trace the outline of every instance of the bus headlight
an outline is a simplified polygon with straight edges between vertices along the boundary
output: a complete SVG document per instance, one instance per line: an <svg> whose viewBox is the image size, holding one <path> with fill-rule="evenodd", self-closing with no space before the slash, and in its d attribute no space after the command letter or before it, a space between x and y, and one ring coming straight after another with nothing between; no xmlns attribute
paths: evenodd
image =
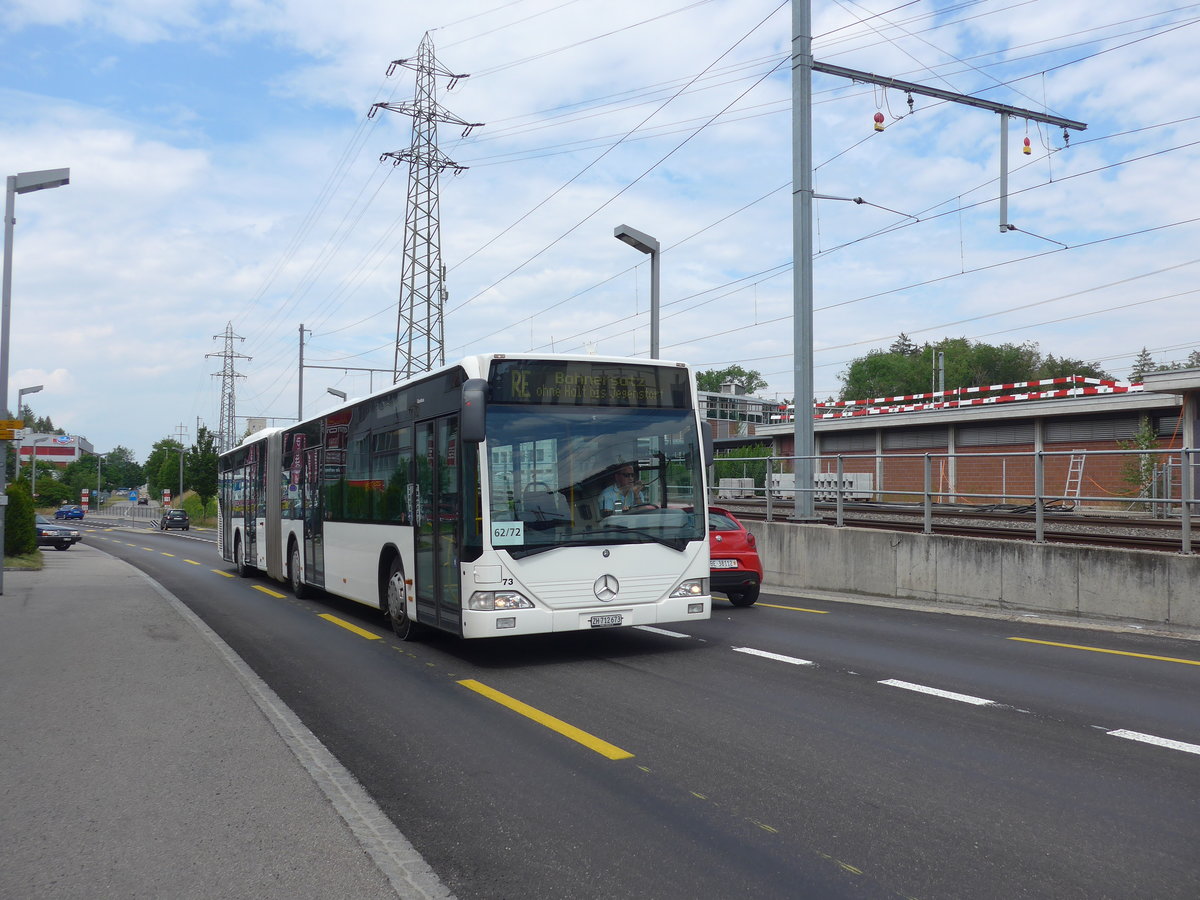
<svg viewBox="0 0 1200 900"><path fill-rule="evenodd" d="M686 580L680 583L677 587L670 595L671 598L683 598L707 595L709 593L708 584L708 578L701 578Z"/></svg>
<svg viewBox="0 0 1200 900"><path fill-rule="evenodd" d="M507 610L529 608L534 608L534 603L517 591L476 591L468 598L468 609L478 611Z"/></svg>

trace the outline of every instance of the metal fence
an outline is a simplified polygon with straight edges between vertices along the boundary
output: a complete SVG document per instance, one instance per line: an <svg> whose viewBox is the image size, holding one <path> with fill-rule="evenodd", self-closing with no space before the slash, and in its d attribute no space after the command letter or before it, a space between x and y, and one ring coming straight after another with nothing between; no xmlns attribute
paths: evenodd
<svg viewBox="0 0 1200 900"><path fill-rule="evenodd" d="M806 457L718 458L711 501L765 499L767 521L786 517L798 490L813 494L814 501L835 504L837 525L842 525L845 503L860 502L909 508L919 504L924 510L924 531L931 534L934 506L1033 514L1036 542L1044 541L1046 511L1074 511L1080 515L1123 517L1133 522L1150 519L1179 521L1182 552L1191 553L1191 522L1200 510L1195 491L1200 477L1200 449L1072 450L1009 452L852 453ZM804 487L795 485L795 463L801 459L812 459L813 483Z"/></svg>

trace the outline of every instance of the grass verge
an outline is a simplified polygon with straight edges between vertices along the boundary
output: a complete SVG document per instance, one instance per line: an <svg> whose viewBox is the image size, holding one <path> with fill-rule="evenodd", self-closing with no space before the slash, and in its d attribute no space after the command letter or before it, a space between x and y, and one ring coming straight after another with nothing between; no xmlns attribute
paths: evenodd
<svg viewBox="0 0 1200 900"><path fill-rule="evenodd" d="M9 570L41 570L43 566L42 552L39 550L35 550L31 553L17 556L4 556L4 569Z"/></svg>

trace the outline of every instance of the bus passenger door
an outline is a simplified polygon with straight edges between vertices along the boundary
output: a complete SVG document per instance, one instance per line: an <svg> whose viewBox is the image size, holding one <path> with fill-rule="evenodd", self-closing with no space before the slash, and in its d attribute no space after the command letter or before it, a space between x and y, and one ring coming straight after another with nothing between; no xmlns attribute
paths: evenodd
<svg viewBox="0 0 1200 900"><path fill-rule="evenodd" d="M436 625L457 633L461 630L461 607L457 544L458 527L461 510L458 470L458 418L454 416L417 424L415 433L416 491L416 508L414 512L416 564L415 591L418 621Z"/></svg>
<svg viewBox="0 0 1200 900"><path fill-rule="evenodd" d="M320 587L325 586L323 542L324 503L322 485L323 474L320 444L309 436L310 442L303 450L304 462L301 472L300 494L302 499L304 568L307 582Z"/></svg>

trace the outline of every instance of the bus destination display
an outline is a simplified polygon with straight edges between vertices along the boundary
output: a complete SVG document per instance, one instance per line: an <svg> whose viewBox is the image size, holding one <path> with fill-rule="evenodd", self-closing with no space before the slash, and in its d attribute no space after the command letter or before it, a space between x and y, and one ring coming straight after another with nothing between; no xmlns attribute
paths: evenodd
<svg viewBox="0 0 1200 900"><path fill-rule="evenodd" d="M685 369L581 361L563 362L520 360L503 360L493 362L490 380L490 401L502 403L527 403L553 405L659 408L690 408L690 392Z"/></svg>

